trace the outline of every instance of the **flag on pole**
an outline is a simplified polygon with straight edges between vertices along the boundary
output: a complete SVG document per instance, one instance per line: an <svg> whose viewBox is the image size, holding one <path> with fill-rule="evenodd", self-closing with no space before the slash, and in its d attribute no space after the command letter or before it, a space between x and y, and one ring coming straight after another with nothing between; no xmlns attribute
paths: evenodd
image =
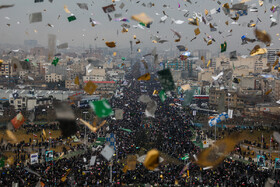
<svg viewBox="0 0 280 187"><path fill-rule="evenodd" d="M18 114L17 115L17 116L12 119L11 122L13 125L15 129L17 129L23 124L25 120L23 115L20 113Z"/></svg>
<svg viewBox="0 0 280 187"><path fill-rule="evenodd" d="M96 114L99 118L103 118L108 116L113 115L113 111L110 105L106 99L105 99L98 101L94 101L90 103L90 105L95 112Z"/></svg>

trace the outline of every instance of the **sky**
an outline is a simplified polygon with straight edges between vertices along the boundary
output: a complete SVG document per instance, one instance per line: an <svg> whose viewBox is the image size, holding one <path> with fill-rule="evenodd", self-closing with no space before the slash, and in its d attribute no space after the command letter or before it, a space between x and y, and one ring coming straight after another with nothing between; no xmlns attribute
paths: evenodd
<svg viewBox="0 0 280 187"><path fill-rule="evenodd" d="M192 17L194 12L204 14L205 8L209 11L214 8L221 8L223 3L232 1L225 0L220 0L221 5L217 4L217 0L191 0L192 4L186 1L180 0L120 0L115 2L117 11L110 13L113 20L110 22L106 13L103 12L102 7L112 4L112 0L85 0L81 1L55 0L51 3L47 0L41 3L34 3L34 0L1 0L0 5L14 4L15 6L10 8L0 9L0 30L1 38L0 43L23 44L24 40L37 40L40 45L47 46L48 34L56 34L58 44L68 42L70 46L89 46L106 47L105 41L115 41L118 49L129 48L129 41L133 39L134 34L142 42L135 48L151 48L156 47L161 50L175 49L176 45L185 45L190 51L198 49L208 49L214 53L220 52L220 44L227 40L228 47L227 52L236 50L242 54L248 54L253 47L258 44L262 47L266 47L263 43L258 42L241 45L241 36L245 35L249 38L254 38L254 28L248 28L247 23L252 19L255 23L258 17L262 21L257 24L258 29L265 30L271 35L273 44L270 48L280 48L280 43L279 36L275 35L279 32L279 25L270 28L270 15L277 16L277 14L270 11L271 6L279 4L279 0L272 1L272 4L267 2L261 8L257 0L252 0L245 3L249 5L255 4L259 12L248 12L248 16L241 16L237 22L241 25L231 24L234 21L227 16L222 12L212 15L213 20L206 23L216 23L218 27L216 32L210 32L209 26L201 22L199 28L201 32L193 42L189 41L195 36L194 31L197 27L189 24L187 19ZM132 15L141 13L145 13L154 20L150 28L141 29L132 27L138 23L130 18ZM126 33L121 32L123 22L119 22L114 20L114 13L122 13L123 17L129 19L130 30ZM42 11L43 18L42 22L29 24L29 14ZM154 44L150 38L153 34L169 41L163 44ZM77 20L69 23L67 17L71 16L64 11L64 5L67 5L72 14L76 16ZM204 33L211 35L216 41L211 45L207 46L203 39L206 37ZM177 38L170 29L172 29L180 33L182 37L180 42L173 42ZM76 3L87 3L90 10L83 10L78 7ZM165 23L160 23L160 18L164 16L163 11L169 16ZM89 17L100 23L92 28ZM154 7L150 8L142 6L143 3L147 4L150 2L155 3ZM172 24L172 19L185 21L183 24ZM188 18L184 17L185 10L189 10L190 14ZM122 9L118 8L123 1L126 6ZM239 0L232 0L233 4L239 2ZM47 24L55 25L52 29ZM229 25L224 24L229 20ZM167 4L167 8L162 6ZM232 29L232 33L227 32ZM219 30L223 34L218 34ZM227 37L230 33L232 36Z"/></svg>

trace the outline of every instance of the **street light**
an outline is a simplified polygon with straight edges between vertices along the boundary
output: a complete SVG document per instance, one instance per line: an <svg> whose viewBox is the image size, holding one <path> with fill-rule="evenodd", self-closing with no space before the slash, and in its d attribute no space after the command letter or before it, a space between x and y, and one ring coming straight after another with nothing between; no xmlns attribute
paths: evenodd
<svg viewBox="0 0 280 187"><path fill-rule="evenodd" d="M86 131L87 127L85 125L85 133L84 137L85 135L84 140L84 144L86 145L87 138L86 133ZM84 117L85 122L86 120L86 114L89 114L87 113L89 112L85 111L82 113L85 114Z"/></svg>

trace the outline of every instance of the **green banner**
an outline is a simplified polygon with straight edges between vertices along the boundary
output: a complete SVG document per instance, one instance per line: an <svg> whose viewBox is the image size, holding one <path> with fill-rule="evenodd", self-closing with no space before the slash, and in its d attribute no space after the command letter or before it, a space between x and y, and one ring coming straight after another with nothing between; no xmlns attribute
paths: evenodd
<svg viewBox="0 0 280 187"><path fill-rule="evenodd" d="M5 161L4 157L1 157L0 160L0 168L5 166Z"/></svg>

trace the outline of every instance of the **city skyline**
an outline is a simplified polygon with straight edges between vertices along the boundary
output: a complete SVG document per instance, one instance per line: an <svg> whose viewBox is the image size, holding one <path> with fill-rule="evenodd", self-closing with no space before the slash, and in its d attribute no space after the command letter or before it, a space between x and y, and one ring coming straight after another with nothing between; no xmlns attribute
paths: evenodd
<svg viewBox="0 0 280 187"><path fill-rule="evenodd" d="M255 28L248 28L247 25L252 19L255 23L259 19L257 25L259 29L266 29L272 38L272 43L271 48L280 48L280 46L277 34L278 24L270 29L270 14L277 18L277 13L272 13L269 8L274 4L266 3L260 8L257 0L246 2L249 5L256 5L258 12L250 12L248 7L248 16L240 16L238 23L241 25L231 24L234 21L229 17L225 15L222 9L220 9L220 13L212 14L213 20L207 22L207 26L201 21L199 27L201 32L193 42L189 41L195 36L194 30L198 27L188 24L188 18L192 17L193 12L200 13L205 17L204 10L208 10L222 8L223 3L228 1L221 1L221 6L215 1L208 1L204 3L196 2L191 3L183 1L174 2L166 1L156 2L154 7L149 8L142 5L144 2L147 6L148 2L142 1L138 3L134 1L116 1L115 11L109 14L113 20L110 22L107 15L103 11L101 7L112 4L112 1L99 1L92 3L92 1L85 1L82 3L87 3L89 10L80 9L75 2L59 1L36 3L33 1L5 1L1 4L14 4L14 7L1 9L0 14L4 26L0 33L2 37L2 43L23 44L24 40L32 39L37 40L40 45L47 46L48 33L57 35L57 45L68 42L69 46L81 47L90 45L100 47L106 47L105 41L116 41L117 45L116 49L122 49L131 47L129 41L134 41L134 50L140 49L156 47L161 50L165 50L176 49L176 45L184 45L191 51L198 49L208 49L214 53L220 52L220 44L227 40L228 46L227 52L235 50L243 54L249 54L248 49L252 49L257 44L265 47L263 43L258 42L241 45L241 36L245 35L249 38L254 38L253 32ZM135 29L132 25L137 25L137 22L131 19L132 14L144 12L154 20L150 27L143 30L139 28ZM121 14L131 22L125 23L131 25L127 33L121 33L122 29L121 25L126 22L119 22L115 21L114 14ZM42 22L38 23L29 23L29 14L37 12L42 12ZM66 18L71 15L64 12L64 4L78 19L69 23ZM151 36L159 36L163 40L170 41L163 44L156 44L152 43ZM212 45L207 46L203 38L207 38L204 32L216 39ZM182 37L180 42L173 42L177 38L170 29L172 29L180 33ZM216 23L218 27L216 32L211 32L208 23L212 24ZM164 23L159 23L164 13L169 16ZM89 21L90 18L100 23L93 27ZM134 35L142 42L137 45L135 44ZM172 23L172 19L179 21L185 21L181 24ZM183 17L187 9L189 12L189 17ZM126 4L121 10L119 7L122 2ZM224 23L229 20L229 27ZM239 1L231 1L235 4ZM221 30L222 34L217 33ZM264 13L265 9L268 12Z"/></svg>

